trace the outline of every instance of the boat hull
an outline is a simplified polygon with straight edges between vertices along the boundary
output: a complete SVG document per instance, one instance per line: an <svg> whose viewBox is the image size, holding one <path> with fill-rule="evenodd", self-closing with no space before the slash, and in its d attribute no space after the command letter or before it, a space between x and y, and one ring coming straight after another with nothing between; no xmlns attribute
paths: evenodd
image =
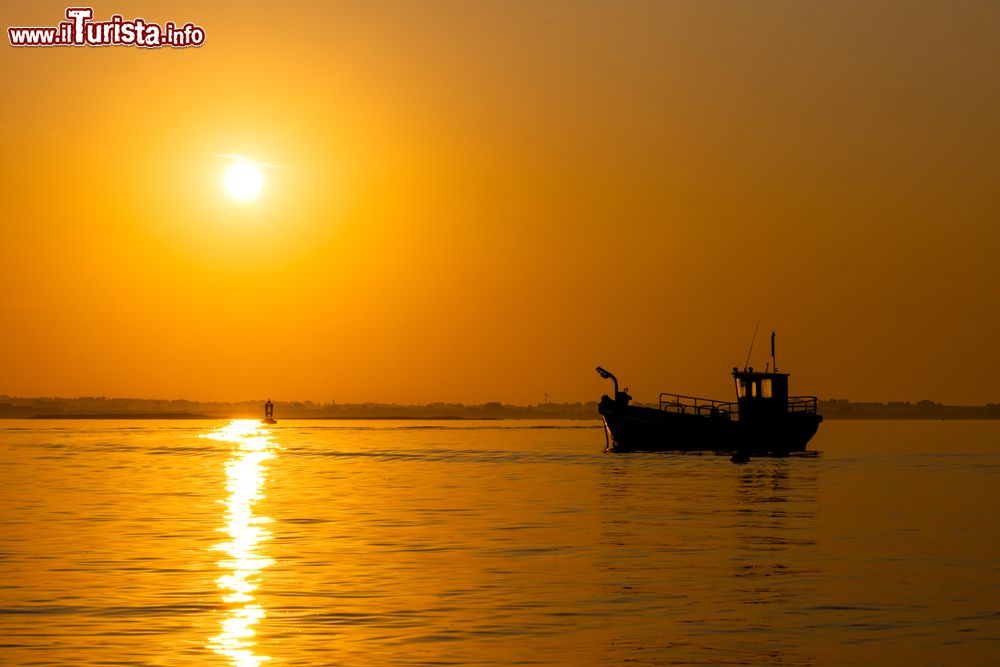
<svg viewBox="0 0 1000 667"><path fill-rule="evenodd" d="M780 455L804 451L823 418L815 413L784 413L780 419L753 422L727 419L723 414L706 414L680 413L623 404L604 395L599 406L607 434L607 451L616 452L651 451L725 451Z"/></svg>

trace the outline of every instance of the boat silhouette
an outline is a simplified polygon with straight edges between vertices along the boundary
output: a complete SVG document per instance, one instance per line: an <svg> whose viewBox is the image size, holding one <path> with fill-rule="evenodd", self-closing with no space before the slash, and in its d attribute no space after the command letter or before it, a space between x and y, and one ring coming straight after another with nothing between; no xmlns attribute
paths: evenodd
<svg viewBox="0 0 1000 667"><path fill-rule="evenodd" d="M756 371L751 367L732 369L737 396L736 401L722 401L665 392L660 394L658 407L632 406L628 390L620 391L617 378L604 368L597 367L597 373L614 383L614 396L603 396L597 409L605 422L607 452L657 451L711 451L734 452L733 462L745 461L752 455L787 455L794 452L803 452L824 418L817 413L817 398L813 396L788 396L788 374L775 370ZM772 365L774 357L774 336L772 332Z"/></svg>

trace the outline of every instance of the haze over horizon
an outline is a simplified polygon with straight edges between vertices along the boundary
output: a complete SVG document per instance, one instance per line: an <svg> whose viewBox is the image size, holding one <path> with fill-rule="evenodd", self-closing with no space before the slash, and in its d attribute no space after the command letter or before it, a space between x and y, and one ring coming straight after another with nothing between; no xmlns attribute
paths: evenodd
<svg viewBox="0 0 1000 667"><path fill-rule="evenodd" d="M262 404L270 399L278 406L299 405L310 405L316 408L371 405L421 408L431 406L461 406L472 408L495 404L513 408L529 408L546 405L553 406L565 406L598 404L600 395L576 401L538 400L519 403L489 400L477 402L459 401L430 401L423 403L406 403L387 401L339 401L335 399L321 401L305 398L271 396L229 399L217 399L209 398L200 400L181 397L78 396L14 396L0 393L1 400L24 401L83 402L88 405L96 401L112 403L125 403L134 402L138 404L129 409L141 410L146 402L157 404L170 403L185 403L195 406ZM820 403L846 401L853 405L902 405L916 405L928 401L938 406L983 408L997 405L997 403L975 404L950 404L924 399L913 401L897 401L893 399L858 401L845 397L818 396ZM637 398L635 404L657 405L658 396ZM80 414L89 414L94 410L82 407ZM64 411L75 412L76 408L69 404ZM609 385L600 393L609 394ZM727 400L721 395L713 398ZM594 419L598 418L595 410Z"/></svg>
<svg viewBox="0 0 1000 667"><path fill-rule="evenodd" d="M609 389L593 367L610 368L639 402L654 402L660 390L730 399L732 366L743 366L755 322L761 325L750 364L761 369L769 359L768 335L777 330L777 367L792 374L791 393L864 401L920 401L973 405L999 402L1000 199L996 195L1000 146L1000 4L987 2L709 3L265 3L133 2L95 6L95 15L201 24L208 38L200 49L0 48L3 242L0 246L0 395L86 396L233 401L253 396L327 403L540 403L596 400ZM230 155L260 164L264 187L253 201L237 201L221 186ZM68 5L47 1L6 3L4 27L56 25Z"/></svg>

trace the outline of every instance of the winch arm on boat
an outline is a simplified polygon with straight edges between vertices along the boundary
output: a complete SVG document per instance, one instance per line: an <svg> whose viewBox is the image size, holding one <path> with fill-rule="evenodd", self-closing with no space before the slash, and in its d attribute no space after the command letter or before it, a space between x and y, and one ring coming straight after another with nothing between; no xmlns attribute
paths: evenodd
<svg viewBox="0 0 1000 667"><path fill-rule="evenodd" d="M628 405L626 404L631 400L631 396L628 393L627 387L624 391L619 391L619 384L617 379L614 374L599 366L596 369L597 373L604 379L611 379L614 385L614 401Z"/></svg>

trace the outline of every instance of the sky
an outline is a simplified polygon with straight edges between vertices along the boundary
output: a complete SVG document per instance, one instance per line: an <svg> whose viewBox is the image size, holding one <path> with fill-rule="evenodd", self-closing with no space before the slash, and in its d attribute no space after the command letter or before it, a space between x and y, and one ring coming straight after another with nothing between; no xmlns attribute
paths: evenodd
<svg viewBox="0 0 1000 667"><path fill-rule="evenodd" d="M610 368L639 401L654 402L660 391L732 399L731 367L744 365L756 323L761 329L749 365L765 366L770 331L777 331L777 367L791 373L791 393L877 401L1000 402L1000 266L995 257L1000 244L1000 4L993 2L434 2L99 2L94 15L203 26L206 40L199 48L74 47L20 48L0 44L2 178L0 182L0 395L415 403L589 401L610 390L593 367ZM265 182L257 199L237 202L221 186L234 154L258 163ZM4 26L56 26L67 5L42 0L3 3Z"/></svg>

